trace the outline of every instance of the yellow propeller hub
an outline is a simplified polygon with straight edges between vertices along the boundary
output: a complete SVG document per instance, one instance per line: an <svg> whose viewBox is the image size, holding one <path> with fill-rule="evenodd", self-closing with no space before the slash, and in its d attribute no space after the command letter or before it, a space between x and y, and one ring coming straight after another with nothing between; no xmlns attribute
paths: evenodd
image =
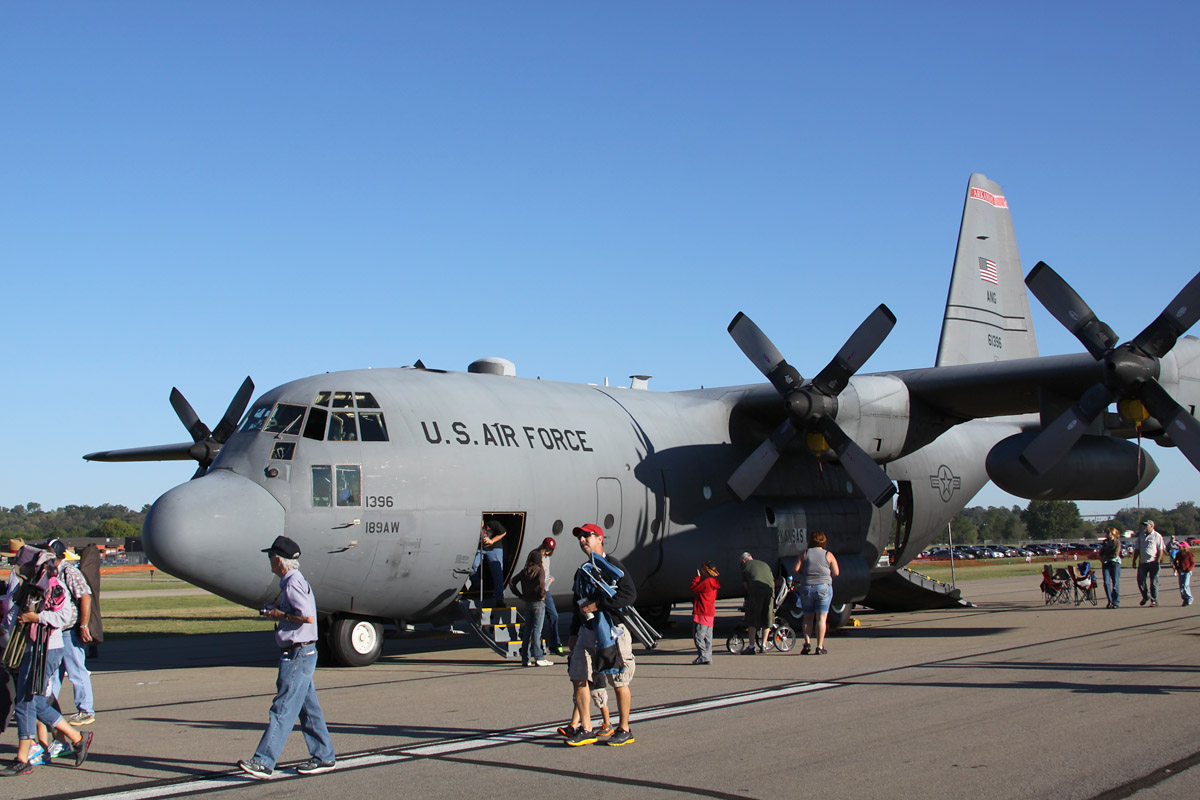
<svg viewBox="0 0 1200 800"><path fill-rule="evenodd" d="M1141 424L1151 416L1141 401L1136 398L1132 399L1122 400L1118 402L1118 410L1122 417L1136 424Z"/></svg>

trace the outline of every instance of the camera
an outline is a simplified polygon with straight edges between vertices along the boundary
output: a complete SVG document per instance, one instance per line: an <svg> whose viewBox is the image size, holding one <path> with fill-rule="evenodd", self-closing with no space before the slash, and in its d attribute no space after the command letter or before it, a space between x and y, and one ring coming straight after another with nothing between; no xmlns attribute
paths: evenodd
<svg viewBox="0 0 1200 800"><path fill-rule="evenodd" d="M269 612L273 610L272 607L261 607L258 612L260 616L267 616Z"/></svg>

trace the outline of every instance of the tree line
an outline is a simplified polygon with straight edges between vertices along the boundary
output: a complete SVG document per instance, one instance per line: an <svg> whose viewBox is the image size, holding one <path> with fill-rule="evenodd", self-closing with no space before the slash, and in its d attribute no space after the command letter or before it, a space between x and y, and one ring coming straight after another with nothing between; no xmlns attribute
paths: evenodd
<svg viewBox="0 0 1200 800"><path fill-rule="evenodd" d="M0 541L6 545L9 540L18 537L30 542L55 538L123 538L141 535L142 525L150 506L145 504L140 511L133 511L125 506L108 504L97 506L69 505L59 509L45 510L36 501L8 508L0 506Z"/></svg>
<svg viewBox="0 0 1200 800"><path fill-rule="evenodd" d="M1138 532L1141 521L1149 519L1156 523L1156 529L1165 537L1183 538L1200 535L1200 510L1193 501L1181 502L1172 509L1125 507L1106 520L1083 519L1075 502L1067 501L1043 501L1033 500L1023 509L1016 505L1009 507L967 507L950 525L955 544L992 543L1016 543L1022 541L1088 539L1103 538L1109 528ZM947 542L947 534L943 533L938 541Z"/></svg>
<svg viewBox="0 0 1200 800"><path fill-rule="evenodd" d="M1142 519L1153 519L1163 536L1187 537L1200 535L1200 510L1193 501L1181 502L1172 509L1126 507L1116 512L1110 519L1098 521L1082 519L1077 504L1070 501L1043 501L1033 500L1023 509L1016 505L1009 507L968 507L951 524L954 541L960 544L1099 538L1111 527L1136 531ZM93 506L69 505L55 510L44 510L39 503L31 502L10 508L0 507L0 543L18 536L30 542L52 538L122 538L140 535L149 504L138 512L124 506L108 504ZM944 532L939 540L944 542L947 538Z"/></svg>

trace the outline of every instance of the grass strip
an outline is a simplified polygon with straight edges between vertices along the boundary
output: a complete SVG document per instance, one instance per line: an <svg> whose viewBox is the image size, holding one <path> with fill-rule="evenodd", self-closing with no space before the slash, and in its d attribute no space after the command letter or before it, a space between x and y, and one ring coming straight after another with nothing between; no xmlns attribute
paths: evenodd
<svg viewBox="0 0 1200 800"><path fill-rule="evenodd" d="M175 597L102 599L103 618L105 638L114 640L197 634L266 631L273 630L273 622L258 617L254 610L211 595Z"/></svg>

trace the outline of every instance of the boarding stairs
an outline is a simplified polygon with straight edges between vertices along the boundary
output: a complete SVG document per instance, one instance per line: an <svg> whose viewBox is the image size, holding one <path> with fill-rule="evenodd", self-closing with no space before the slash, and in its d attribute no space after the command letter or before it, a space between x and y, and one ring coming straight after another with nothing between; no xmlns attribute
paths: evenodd
<svg viewBox="0 0 1200 800"><path fill-rule="evenodd" d="M515 607L496 608L485 604L480 599L464 596L458 600L462 616L483 642L496 653L507 659L515 659L520 657L522 617Z"/></svg>
<svg viewBox="0 0 1200 800"><path fill-rule="evenodd" d="M862 604L879 611L897 611L962 607L974 607L972 603L962 598L960 589L905 567L888 574L873 574L869 592Z"/></svg>

